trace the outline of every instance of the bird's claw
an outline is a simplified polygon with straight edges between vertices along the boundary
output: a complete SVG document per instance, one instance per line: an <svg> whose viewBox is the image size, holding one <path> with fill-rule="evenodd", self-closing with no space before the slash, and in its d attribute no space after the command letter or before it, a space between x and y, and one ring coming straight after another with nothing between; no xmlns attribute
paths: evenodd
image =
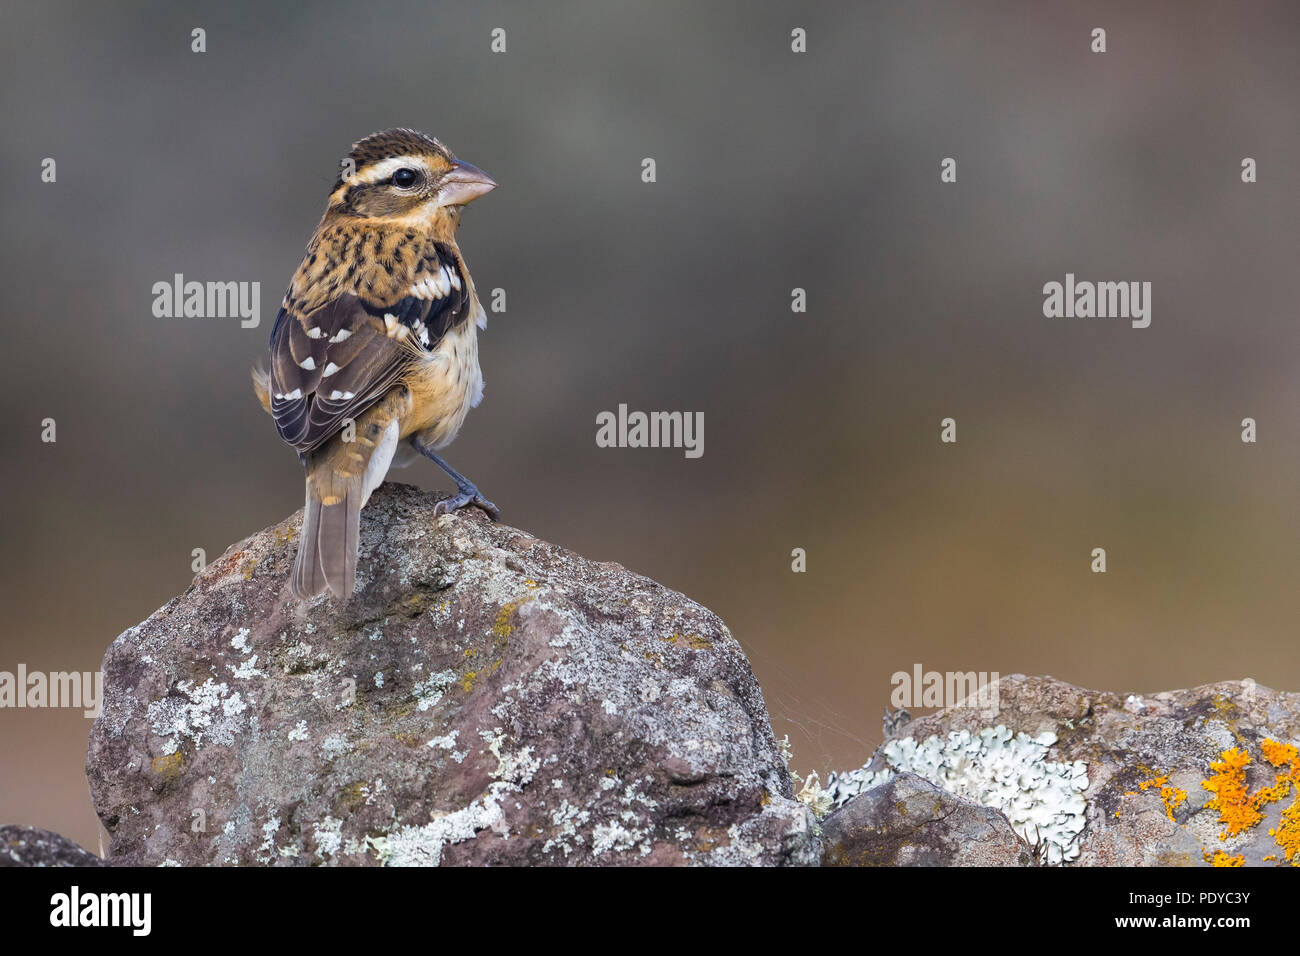
<svg viewBox="0 0 1300 956"><path fill-rule="evenodd" d="M484 498L477 488L470 488L459 491L460 493L450 498L441 500L435 505L434 513L435 517L450 513L472 504L480 508L494 521L498 520L499 510L495 504Z"/></svg>

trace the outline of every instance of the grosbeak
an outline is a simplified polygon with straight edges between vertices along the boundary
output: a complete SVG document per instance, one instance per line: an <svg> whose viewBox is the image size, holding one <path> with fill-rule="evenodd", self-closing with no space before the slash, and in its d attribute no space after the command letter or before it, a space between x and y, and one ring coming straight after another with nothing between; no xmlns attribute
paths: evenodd
<svg viewBox="0 0 1300 956"><path fill-rule="evenodd" d="M497 186L485 172L458 159L436 139L410 129L389 129L356 142L343 162L322 218L289 287L270 336L270 372L254 369L254 388L284 440L296 449L306 470L306 501L291 587L296 598L307 599L329 588L336 599L347 600L355 586L360 512L400 451L408 448L432 460L456 482L458 494L437 504L440 515L474 503L495 519L498 509L436 453L455 438L470 408L479 405L483 391L476 332L487 320L455 238L462 207Z"/></svg>

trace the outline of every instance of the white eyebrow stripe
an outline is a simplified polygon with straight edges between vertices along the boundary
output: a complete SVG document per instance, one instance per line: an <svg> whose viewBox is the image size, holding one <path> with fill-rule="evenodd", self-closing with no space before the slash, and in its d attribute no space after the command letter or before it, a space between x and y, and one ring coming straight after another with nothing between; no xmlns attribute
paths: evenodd
<svg viewBox="0 0 1300 956"><path fill-rule="evenodd" d="M382 160L377 163L358 171L356 174L344 180L344 184L359 183L366 184L380 182L389 178L398 169L405 167L411 167L416 168L423 172L426 181L432 178L431 172L424 158L413 156L399 156Z"/></svg>

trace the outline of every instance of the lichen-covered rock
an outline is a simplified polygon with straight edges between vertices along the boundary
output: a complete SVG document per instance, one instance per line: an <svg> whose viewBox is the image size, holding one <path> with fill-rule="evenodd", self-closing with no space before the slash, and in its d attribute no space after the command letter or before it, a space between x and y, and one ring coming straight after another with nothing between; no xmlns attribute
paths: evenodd
<svg viewBox="0 0 1300 956"><path fill-rule="evenodd" d="M1042 859L1074 865L1140 866L1157 865L1300 865L1300 694L1274 691L1250 681L1228 681L1191 689L1142 695L1124 695L1086 690L1051 678L1010 675L997 683L997 717L970 707L949 708L899 727L863 770L831 777L827 794L832 805L880 785L899 770L916 771L944 788L977 795L978 802L1001 807ZM1007 772L1007 761L971 761L972 741L1047 743L1038 766L1028 776ZM1081 820L1062 783L1070 778L1081 784Z"/></svg>
<svg viewBox="0 0 1300 956"><path fill-rule="evenodd" d="M105 865L104 861L67 838L56 833L39 828L13 825L0 826L0 867L101 867Z"/></svg>
<svg viewBox="0 0 1300 956"><path fill-rule="evenodd" d="M1025 866L1035 864L1034 854L999 811L962 799L911 773L901 773L855 797L823 821L824 866Z"/></svg>
<svg viewBox="0 0 1300 956"><path fill-rule="evenodd" d="M88 771L94 802L112 841L108 859L115 864L419 865L454 864L815 864L821 851L811 814L794 798L757 684L741 649L723 623L705 607L617 565L592 562L470 510L434 518L436 497L406 486L384 485L363 512L357 592L343 606L322 597L303 608L286 590L300 515L238 543L197 576L191 588L115 641L105 657L105 707L91 734Z"/></svg>
<svg viewBox="0 0 1300 956"><path fill-rule="evenodd" d="M899 773L914 772L950 793L1001 812L1015 831L1034 844L1045 863L1069 861L1078 856L1080 836L1086 821L1086 802L1081 793L1088 787L1087 768L1083 762L1052 760L1049 749L1058 739L1050 730L1031 737L1000 724L973 732L965 729L930 735L919 741L911 736L888 740L879 751L885 765L877 769L864 768L844 775L832 775L826 796L835 807L854 795L869 790Z"/></svg>

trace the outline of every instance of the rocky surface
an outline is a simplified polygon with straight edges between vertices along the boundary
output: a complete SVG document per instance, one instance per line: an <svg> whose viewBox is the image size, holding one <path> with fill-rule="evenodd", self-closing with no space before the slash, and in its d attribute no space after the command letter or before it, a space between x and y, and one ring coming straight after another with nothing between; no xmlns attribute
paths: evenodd
<svg viewBox="0 0 1300 956"><path fill-rule="evenodd" d="M103 860L61 835L40 828L4 824L0 829L0 867L101 867L106 865Z"/></svg>
<svg viewBox="0 0 1300 956"><path fill-rule="evenodd" d="M1034 851L1015 833L1003 813L954 796L913 773L901 773L882 784L863 793L823 820L825 851L822 864L828 866L1021 866L1034 865Z"/></svg>
<svg viewBox="0 0 1300 956"><path fill-rule="evenodd" d="M1004 676L988 698L913 720L902 712L889 716L887 738L867 765L799 793L824 819L796 799L758 687L740 647L717 616L683 596L615 565L592 562L471 510L434 518L435 495L386 484L364 512L357 592L342 605L323 597L301 606L286 593L299 515L231 547L181 595L115 641L105 657L105 706L92 731L87 767L94 801L111 839L108 863L143 865L755 864L760 865L1300 865L1300 697L1242 680L1144 696L1088 691L1048 677ZM0 865L95 865L103 862L53 833L0 827Z"/></svg>
<svg viewBox="0 0 1300 956"><path fill-rule="evenodd" d="M189 589L112 643L105 659L105 709L92 730L87 769L96 808L112 839L108 857L113 864L411 865L490 864L810 864L819 860L820 844L812 814L793 795L758 686L739 646L718 616L683 596L613 564L596 563L487 518L474 508L434 518L436 497L406 486L384 485L363 512L357 592L342 606L322 597L303 607L287 594L299 514L234 546L197 576Z"/></svg>
<svg viewBox="0 0 1300 956"><path fill-rule="evenodd" d="M963 803L995 805L1014 819L1041 859L1039 837L1053 831L1070 836L1076 807L1080 826L1065 857L1071 866L1300 865L1300 694L1274 691L1250 681L1230 681L1184 690L1141 695L1123 695L1087 690L1047 677L1004 676L997 687L996 715L967 707L950 708L899 726L863 770L833 778L823 799L827 803L843 802L844 808L827 820L826 859L875 858L828 825L863 800L882 801L879 784L900 769L917 769L940 786L966 794ZM1002 754L1013 741L1046 748L1033 773L1006 773L1007 762L971 760L972 747L980 740L993 740ZM1082 804L1072 804L1068 789L1043 786L1043 779L1078 783ZM933 842L942 842L933 826L926 829ZM871 820L870 808L854 814Z"/></svg>

